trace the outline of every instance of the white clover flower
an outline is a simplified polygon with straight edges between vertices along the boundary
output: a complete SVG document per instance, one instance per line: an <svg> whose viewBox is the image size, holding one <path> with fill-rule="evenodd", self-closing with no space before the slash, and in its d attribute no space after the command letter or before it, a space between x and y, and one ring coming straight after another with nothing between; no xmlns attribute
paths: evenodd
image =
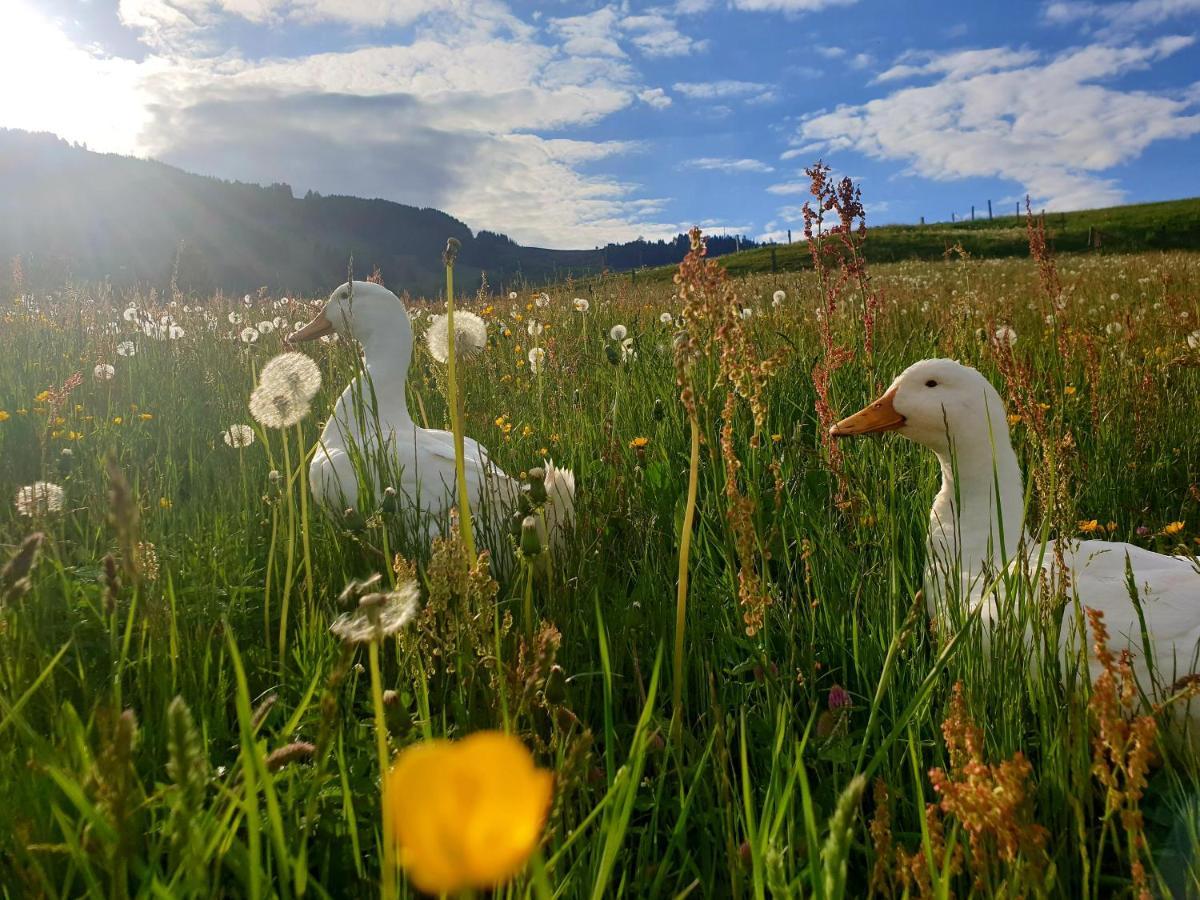
<svg viewBox="0 0 1200 900"><path fill-rule="evenodd" d="M239 336L241 341L247 344L251 344L257 341L260 335L258 331L251 327L246 327L241 331Z"/></svg>
<svg viewBox="0 0 1200 900"><path fill-rule="evenodd" d="M997 343L1004 346L1010 347L1014 346L1017 341L1017 333L1011 326L1005 325L1001 325L996 330L994 336Z"/></svg>
<svg viewBox="0 0 1200 900"><path fill-rule="evenodd" d="M63 507L64 491L62 487L50 482L39 481L32 484L21 487L16 494L15 503L18 513L23 516L30 517L40 516L61 511Z"/></svg>
<svg viewBox="0 0 1200 900"><path fill-rule="evenodd" d="M350 644L367 644L396 634L413 619L417 611L419 596L419 585L414 579L398 585L392 592L368 594L360 598L359 605L354 611L340 614L330 626L330 631L343 642Z"/></svg>
<svg viewBox="0 0 1200 900"><path fill-rule="evenodd" d="M243 320L242 314L236 311L231 311L227 317L228 322L233 325L237 325L242 324Z"/></svg>
<svg viewBox="0 0 1200 900"><path fill-rule="evenodd" d="M458 358L469 358L481 352L486 347L487 337L487 327L485 321L476 314L466 311L456 311L454 316L455 334L455 351ZM437 314L432 317L425 335L425 340L431 356L440 363L446 363L449 357L449 320L446 314Z"/></svg>
<svg viewBox="0 0 1200 900"><path fill-rule="evenodd" d="M255 434L253 430L250 426L243 424L238 424L232 426L221 434L226 445L235 449L241 449L249 446L255 442Z"/></svg>
<svg viewBox="0 0 1200 900"><path fill-rule="evenodd" d="M275 392L288 395L306 402L311 401L319 391L322 383L321 372L316 362L302 352L289 351L272 358L263 368L259 376L259 384Z"/></svg>
<svg viewBox="0 0 1200 900"><path fill-rule="evenodd" d="M781 305L786 299L786 293L782 290L776 290L773 294L773 303L777 306Z"/></svg>
<svg viewBox="0 0 1200 900"><path fill-rule="evenodd" d="M589 301L585 298L574 298L573 303L574 309L580 313L584 313L588 312L590 305Z"/></svg>
<svg viewBox="0 0 1200 900"><path fill-rule="evenodd" d="M543 292L535 298L535 305L539 308L545 308L550 305L551 299L548 294Z"/></svg>
<svg viewBox="0 0 1200 900"><path fill-rule="evenodd" d="M93 372L94 378L98 381L111 381L115 376L115 369L112 365L102 363L95 366Z"/></svg>
<svg viewBox="0 0 1200 900"><path fill-rule="evenodd" d="M616 342L620 342L625 340L628 333L626 327L621 324L616 324L610 330L609 335L610 339Z"/></svg>
<svg viewBox="0 0 1200 900"><path fill-rule="evenodd" d="M540 373L543 369L546 352L543 348L535 347L528 351L527 357L531 367L531 371L535 374Z"/></svg>
<svg viewBox="0 0 1200 900"><path fill-rule="evenodd" d="M1186 341L1188 347L1193 350L1200 350L1200 330L1196 330L1187 336Z"/></svg>
<svg viewBox="0 0 1200 900"><path fill-rule="evenodd" d="M296 425L306 417L310 410L309 401L286 390L281 391L269 385L261 384L251 394L249 406L251 415L261 424L267 427L279 429Z"/></svg>
<svg viewBox="0 0 1200 900"><path fill-rule="evenodd" d="M664 311L664 312L660 314L659 319L662 324L668 325L672 324L674 320L673 315L669 312Z"/></svg>
<svg viewBox="0 0 1200 900"><path fill-rule="evenodd" d="M119 343L116 348L117 355L124 357L133 357L136 353L136 347L133 341L126 340Z"/></svg>

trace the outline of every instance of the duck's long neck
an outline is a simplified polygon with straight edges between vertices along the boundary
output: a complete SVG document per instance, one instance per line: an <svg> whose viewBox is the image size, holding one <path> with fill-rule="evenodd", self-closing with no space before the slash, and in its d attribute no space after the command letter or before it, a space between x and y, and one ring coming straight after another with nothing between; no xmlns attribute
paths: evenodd
<svg viewBox="0 0 1200 900"><path fill-rule="evenodd" d="M362 342L365 360L364 370L345 389L337 402L334 413L325 429L326 444L331 439L340 445L350 436L361 445L364 432L373 433L377 414L379 424L386 430L402 433L412 430L413 424L407 405L406 388L407 376L412 354L411 336L398 342L381 340L373 335Z"/></svg>
<svg viewBox="0 0 1200 900"><path fill-rule="evenodd" d="M1023 534L1024 495L1021 472L1005 426L994 430L994 441L985 435L973 445L956 447L953 453L937 453L942 472L942 484L931 511L928 566L944 578L957 572L966 591L978 590L984 578L996 573L1013 558Z"/></svg>

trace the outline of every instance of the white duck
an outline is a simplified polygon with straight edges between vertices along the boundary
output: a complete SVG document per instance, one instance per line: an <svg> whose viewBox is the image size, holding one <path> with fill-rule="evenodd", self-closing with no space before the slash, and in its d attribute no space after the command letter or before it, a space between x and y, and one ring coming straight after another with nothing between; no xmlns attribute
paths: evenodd
<svg viewBox="0 0 1200 900"><path fill-rule="evenodd" d="M980 613L985 629L997 618L998 592L986 588L1006 566L1024 565L1026 573L1055 572L1053 553L1025 533L1022 476L1010 438L1005 406L997 391L977 370L944 358L917 362L900 374L876 402L831 427L833 437L893 431L934 451L942 468L942 485L931 510L925 576L925 594L930 614L936 617L952 602L966 602L973 611L986 592L988 601ZM1144 690L1150 690L1140 622L1128 588L1127 562L1133 573L1160 684L1170 686L1175 679L1199 671L1196 648L1200 642L1200 570L1189 559L1158 554L1130 544L1089 540L1071 541L1064 552L1072 590L1082 605L1103 611L1114 650L1128 646L1135 656L1134 670ZM1093 679L1099 674L1100 665L1088 652Z"/></svg>
<svg viewBox="0 0 1200 900"><path fill-rule="evenodd" d="M399 509L414 516L426 539L439 531L454 503L456 486L454 441L451 432L417 427L408 410L405 391L414 335L404 302L381 285L358 280L335 289L317 316L286 339L291 343L310 341L332 333L358 342L363 351L365 371L343 391L324 429L310 466L311 490L316 501L332 514L360 508L360 477L374 480L373 497L381 499L386 486L394 488ZM516 509L521 485L492 462L484 446L464 435L465 470L472 516L485 516L482 528L493 551L508 515ZM552 462L546 464L546 523L553 541L573 522L574 475L569 469L555 468Z"/></svg>

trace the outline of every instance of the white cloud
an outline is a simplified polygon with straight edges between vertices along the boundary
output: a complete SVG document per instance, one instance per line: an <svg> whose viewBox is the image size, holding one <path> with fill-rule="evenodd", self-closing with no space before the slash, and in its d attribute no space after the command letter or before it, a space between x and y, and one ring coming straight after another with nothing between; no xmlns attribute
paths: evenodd
<svg viewBox="0 0 1200 900"><path fill-rule="evenodd" d="M552 19L550 23L551 30L562 39L562 49L569 54L579 56L597 56L624 57L625 53L618 41L616 34L616 26L619 20L618 12L612 7L606 6L584 15Z"/></svg>
<svg viewBox="0 0 1200 900"><path fill-rule="evenodd" d="M1038 54L1030 50L1012 50L1005 47L973 50L962 50L945 53L928 52L908 54L901 57L903 61L882 72L875 80L879 82L884 82L924 75L943 75L948 78L959 79L980 73L1006 70L1028 65L1038 59Z"/></svg>
<svg viewBox="0 0 1200 900"><path fill-rule="evenodd" d="M719 171L734 173L769 173L774 171L772 167L756 159L744 158L738 159L732 158L704 157L684 161L681 165L686 168Z"/></svg>
<svg viewBox="0 0 1200 900"><path fill-rule="evenodd" d="M812 116L799 125L797 141L821 144L826 151L852 150L879 159L907 160L915 174L936 179L999 177L1019 183L1048 207L1062 210L1119 203L1124 193L1102 172L1137 157L1151 142L1200 134L1200 117L1189 100L1134 90L1123 90L1096 83L1148 66L1195 43L1192 37L1170 36L1145 45L1116 46L1096 45L1069 50L1049 59L998 70L963 63L961 54L949 54L951 59L928 58L922 68L941 77L931 85L901 89L883 98ZM768 189L777 194L799 193L792 185L777 185ZM1001 61L1013 58L1000 49L987 58Z"/></svg>
<svg viewBox="0 0 1200 900"><path fill-rule="evenodd" d="M706 39L694 39L680 32L674 23L660 12L648 12L644 14L625 17L620 23L621 29L629 35L632 42L644 55L651 57L666 57L685 56L706 50L711 43Z"/></svg>
<svg viewBox="0 0 1200 900"><path fill-rule="evenodd" d="M678 82L673 85L675 91L690 99L705 99L709 100L720 99L743 98L748 102L773 100L775 96L774 89L769 85L761 83L726 79L707 82Z"/></svg>
<svg viewBox="0 0 1200 900"><path fill-rule="evenodd" d="M795 13L817 12L830 7L852 5L858 0L732 0L732 5L738 9L748 11L757 11Z"/></svg>
<svg viewBox="0 0 1200 900"><path fill-rule="evenodd" d="M639 91L637 96L643 102L656 109L664 109L672 105L672 98L661 88L650 88Z"/></svg>
<svg viewBox="0 0 1200 900"><path fill-rule="evenodd" d="M1042 17L1045 22L1056 25L1081 24L1086 26L1101 25L1100 36L1127 34L1165 22L1171 19L1200 13L1200 0L1127 0L1123 2L1096 3L1085 0L1053 0L1043 6Z"/></svg>
<svg viewBox="0 0 1200 900"><path fill-rule="evenodd" d="M662 9L650 9L635 15L626 15L617 6L604 6L588 14L552 19L550 25L552 31L564 40L563 49L568 53L576 55L622 57L626 55L621 41L627 41L646 57L668 57L685 56L706 50L710 43L707 39L694 39L682 33Z"/></svg>

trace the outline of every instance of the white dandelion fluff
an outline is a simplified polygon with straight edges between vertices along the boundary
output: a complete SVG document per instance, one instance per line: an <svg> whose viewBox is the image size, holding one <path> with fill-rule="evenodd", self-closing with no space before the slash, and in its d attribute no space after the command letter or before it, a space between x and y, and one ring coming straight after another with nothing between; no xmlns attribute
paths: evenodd
<svg viewBox="0 0 1200 900"><path fill-rule="evenodd" d="M136 346L133 341L126 340L119 343L116 348L116 351L119 356L126 357L133 357L136 353Z"/></svg>
<svg viewBox="0 0 1200 900"><path fill-rule="evenodd" d="M413 619L417 611L419 596L419 585L414 579L398 585L395 590L384 593L373 593L362 596L356 610L339 615L330 626L330 632L347 644L365 644L394 635Z"/></svg>
<svg viewBox="0 0 1200 900"><path fill-rule="evenodd" d="M546 352L543 348L535 347L528 351L527 357L531 367L531 371L538 375L543 369Z"/></svg>
<svg viewBox="0 0 1200 900"><path fill-rule="evenodd" d="M259 322L255 326L260 333L261 334L269 334L275 330L274 321L264 320Z"/></svg>
<svg viewBox="0 0 1200 900"><path fill-rule="evenodd" d="M1196 330L1187 336L1186 341L1188 347L1193 350L1200 350L1200 330Z"/></svg>
<svg viewBox="0 0 1200 900"><path fill-rule="evenodd" d="M753 308L743 308L741 311L741 317L744 321L750 319L753 315Z"/></svg>
<svg viewBox="0 0 1200 900"><path fill-rule="evenodd" d="M236 311L231 311L227 317L228 322L233 325L237 325L242 324L243 318L240 312Z"/></svg>
<svg viewBox="0 0 1200 900"><path fill-rule="evenodd" d="M1123 325L1119 322L1112 322L1106 325L1106 334L1111 335L1117 335L1123 332Z"/></svg>
<svg viewBox="0 0 1200 900"><path fill-rule="evenodd" d="M997 343L1004 346L1010 347L1014 346L1017 341L1017 333L1011 326L1005 325L1001 325L996 330L994 334L994 338Z"/></svg>
<svg viewBox="0 0 1200 900"><path fill-rule="evenodd" d="M454 318L455 334L455 351L458 358L467 358L476 355L485 348L487 340L487 326L483 319L474 313L456 310ZM449 320L446 314L437 314L432 317L425 335L426 343L430 353L437 362L444 363L449 359Z"/></svg>
<svg viewBox="0 0 1200 900"><path fill-rule="evenodd" d="M551 299L548 294L544 293L539 294L535 300L535 305L539 308L545 308L550 305Z"/></svg>
<svg viewBox="0 0 1200 900"><path fill-rule="evenodd" d="M112 365L102 363L95 366L93 372L94 378L98 381L111 381L115 376L115 369Z"/></svg>
<svg viewBox="0 0 1200 900"><path fill-rule="evenodd" d="M623 324L616 324L610 330L609 335L610 339L616 342L620 342L625 340L628 334L627 329Z"/></svg>
<svg viewBox="0 0 1200 900"><path fill-rule="evenodd" d="M186 332L183 328L177 325L171 325L167 332L167 337L172 341L181 339L185 336Z"/></svg>
<svg viewBox="0 0 1200 900"><path fill-rule="evenodd" d="M275 392L288 395L308 403L319 392L322 382L321 372L316 362L302 352L290 351L274 357L263 368L259 377L259 384Z"/></svg>
<svg viewBox="0 0 1200 900"><path fill-rule="evenodd" d="M786 292L780 289L775 291L773 294L773 304L777 306L781 305L786 299Z"/></svg>
<svg viewBox="0 0 1200 900"><path fill-rule="evenodd" d="M621 358L623 362L629 362L637 359L637 353L634 347L634 338L626 338L620 342L620 348Z"/></svg>
<svg viewBox="0 0 1200 900"><path fill-rule="evenodd" d="M232 426L221 434L226 445L235 449L241 449L249 446L254 443L255 437L254 431L250 426L243 424L238 424Z"/></svg>
<svg viewBox="0 0 1200 900"><path fill-rule="evenodd" d="M129 306L123 311L122 316L125 322L132 323L136 322L140 316L136 306Z"/></svg>
<svg viewBox="0 0 1200 900"><path fill-rule="evenodd" d="M508 296L510 300L516 300L518 297L518 293L515 291L510 291Z"/></svg>
<svg viewBox="0 0 1200 900"><path fill-rule="evenodd" d="M541 335L545 329L541 322L534 321L530 321L527 326L527 331L530 336L536 337Z"/></svg>
<svg viewBox="0 0 1200 900"><path fill-rule="evenodd" d="M271 385L261 384L251 394L249 405L250 412L254 419L266 427L279 429L296 425L306 417L311 408L308 401L287 391L281 391Z"/></svg>
<svg viewBox="0 0 1200 900"><path fill-rule="evenodd" d="M241 331L239 336L241 341L247 344L251 344L257 341L259 337L259 332L255 329L251 327L246 327Z"/></svg>
<svg viewBox="0 0 1200 900"><path fill-rule="evenodd" d="M62 487L50 482L39 481L32 484L21 487L16 494L15 503L18 513L23 516L30 517L40 516L61 511L63 507L64 491Z"/></svg>
<svg viewBox="0 0 1200 900"><path fill-rule="evenodd" d="M588 312L590 305L589 301L585 298L574 298L573 303L574 309L580 313L584 313Z"/></svg>
<svg viewBox="0 0 1200 900"><path fill-rule="evenodd" d="M659 315L659 319L662 324L669 325L673 323L674 319L672 313L665 311Z"/></svg>

